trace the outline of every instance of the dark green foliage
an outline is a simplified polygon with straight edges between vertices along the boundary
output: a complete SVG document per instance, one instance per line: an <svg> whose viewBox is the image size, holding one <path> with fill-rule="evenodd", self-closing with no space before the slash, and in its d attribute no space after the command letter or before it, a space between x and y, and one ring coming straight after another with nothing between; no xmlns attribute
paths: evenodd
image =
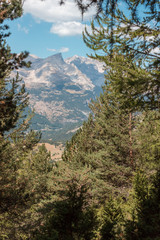
<svg viewBox="0 0 160 240"><path fill-rule="evenodd" d="M104 15L101 17L97 17L98 28L92 22L92 35L85 30L84 40L88 47L96 51L95 56L91 55L92 58L102 61L106 70L105 76L106 80L103 88L103 92L90 106L92 114L87 121L67 145L63 157L64 161L71 162L76 162L81 165L90 167L95 181L98 185L94 188L99 191L101 201L109 193L120 194L127 194L128 190L131 186L131 177L136 167L141 167L146 168L149 166L148 172L156 168L159 157L159 143L158 139L159 131L159 126L158 122L159 118L159 86L158 75L154 74L157 70L154 68L146 68L144 62L141 58L137 59L133 53L124 51L123 46L128 43L122 37L115 35L115 43L112 47L112 51L109 48L111 33L110 28L112 19L108 18ZM122 35L123 29L119 27L114 31L117 35L120 30ZM96 187L101 184L100 190ZM109 55L112 52L112 57ZM145 137L148 140L144 141Z"/></svg>
<svg viewBox="0 0 160 240"><path fill-rule="evenodd" d="M10 80L8 80L8 85L7 83L7 79L5 82L5 87L2 87L0 93L0 104L1 108L0 115L0 135L4 135L4 133L9 131L17 126L17 123L22 114L23 109L28 105L28 96L25 92L24 84L19 91L19 84L21 81L18 77L18 73L16 79ZM27 123L26 121L26 127L27 125L28 121Z"/></svg>
<svg viewBox="0 0 160 240"><path fill-rule="evenodd" d="M95 147L93 143L94 133L93 134L94 123L92 115L90 115L87 122L84 122L82 128L80 128L72 138L71 141L66 143L66 149L65 149L62 157L64 161L69 162L72 160L77 152L77 151L83 155L81 156L77 154L77 157L79 157L79 161L78 159L75 161L82 162L80 163L84 164L86 163L82 160L85 158L85 155L93 151L94 151Z"/></svg>
<svg viewBox="0 0 160 240"><path fill-rule="evenodd" d="M157 186L153 185L148 185L147 179L140 177L136 179L135 190L136 195L135 199L130 195L132 178L137 167L144 170L149 180L159 166L160 152L159 135L160 131L159 124L159 87L159 54L150 52L159 45L159 19L155 19L156 23L154 27L149 25L151 18L145 19L141 22L138 21L135 11L129 20L121 11L114 11L115 15L103 15L95 20L97 24L91 23L92 33L85 31L84 36L84 40L87 46L95 51L95 55L90 56L104 63L106 74L105 76L106 80L103 92L99 98L90 105L92 114L87 121L67 145L63 156L63 160L75 166L88 167L93 185L93 192L96 200L100 203L104 203L111 193L115 200L115 195L122 195L124 200L121 209L118 205L116 209L108 201L105 220L99 231L99 239L159 239L159 218L156 214L155 209L159 212L159 199L155 196L153 192L159 191ZM125 236L122 218L122 210L126 225L126 234ZM150 16L153 16L154 2L152 6L148 3L148 9L151 8ZM129 1L134 10L137 10L136 2ZM146 41L151 35L153 41ZM132 24L137 28L132 32ZM120 215L120 218L115 218Z"/></svg>
<svg viewBox="0 0 160 240"><path fill-rule="evenodd" d="M5 32L8 30L8 26L4 25L4 20L8 19L12 20L22 15L22 1L18 0L14 1L0 1L0 63L1 67L0 72L0 170L0 239L27 239L30 235L31 229L34 228L31 219L35 217L35 213L32 208L34 204L40 201L45 196L48 189L48 183L50 178L49 174L52 169L50 154L47 151L43 145L39 150L35 148L40 139L41 134L39 132L29 131L28 130L30 120L33 114L25 114L24 111L29 103L28 95L25 91L25 87L22 81L17 74L13 74L12 70L16 71L20 67L26 66L30 65L23 60L29 55L26 52L19 54L12 53L10 47L6 44L6 39L10 34ZM13 78L10 76L17 75Z"/></svg>
<svg viewBox="0 0 160 240"><path fill-rule="evenodd" d="M6 43L6 39L9 35L7 26L2 25L5 19L14 19L22 14L22 8L21 1L16 1L0 1L1 12L0 17L0 49L0 62L1 66L0 75L0 165L1 169L0 178L0 239L74 240L111 239L136 240L151 239L160 240L160 175L159 170L160 147L159 134L160 130L159 121L159 76L159 54L153 53L154 49L159 46L159 23L157 2L141 1L127 1L130 7L132 15L128 18L117 8L118 1L107 1L106 15L97 18L98 28L92 23L92 34L85 32L84 39L88 47L98 52L90 57L103 62L106 72L106 81L101 95L94 101L90 105L92 112L88 119L79 130L67 144L63 156L63 161L52 165L52 160L44 145L39 148L35 148L40 138L40 134L33 131L26 131L31 117L27 118L23 112L28 105L28 97L21 79L17 75L13 80L10 76L11 71L23 66L27 66L24 59L27 55L26 51L20 55L12 54ZM150 12L146 18L138 20L137 10L140 4L147 5ZM130 194L132 186L132 180L137 168L143 169L144 173L140 171L136 174L132 193ZM123 201L117 201L117 195L122 197ZM78 1L78 7L82 7L82 1ZM98 2L92 0L91 5ZM100 6L105 1L99 1ZM132 30L134 24L135 31ZM152 41L147 40L151 37Z"/></svg>
<svg viewBox="0 0 160 240"><path fill-rule="evenodd" d="M113 192L125 192L131 183L128 177L131 177L133 169L135 165L133 162L132 156L130 154L130 148L132 147L130 142L129 123L130 123L129 114L128 110L124 111L118 98L110 92L111 84L106 83L106 84L103 88L103 92L97 100L92 102L91 107L93 114L89 116L88 122L84 123L82 127L72 139L70 143L67 144L63 156L64 161L71 162L79 162L79 164L90 167L93 174L96 179L102 183L101 187L100 191L104 199L107 194ZM105 195L103 191L103 187L106 188Z"/></svg>
<svg viewBox="0 0 160 240"><path fill-rule="evenodd" d="M22 83L22 79L19 78L18 73L15 78L11 78L10 75L12 71L24 66L29 66L29 63L27 63L23 60L28 56L28 52L24 52L20 54L12 53L10 47L6 43L6 38L11 34L5 31L8 31L8 26L4 24L4 20L9 19L13 20L15 18L21 16L22 12L22 1L16 0L17 1L12 1L9 4L8 1L1 1L0 6L0 51L0 63L1 67L0 72L0 138L7 132L16 127L18 124L19 119L23 117L22 112L28 104L28 95L25 91L25 87ZM28 127L28 120L20 122L19 128L24 130L27 125Z"/></svg>
<svg viewBox="0 0 160 240"><path fill-rule="evenodd" d="M145 168L146 172L148 172L148 175L150 170L157 169L157 166L159 166L160 152L160 139L159 137L160 133L160 129L159 112L157 111L146 111L140 116L139 117L139 121L137 125L136 124L137 132L141 134L137 134L137 142L138 152L137 156L139 159L139 166Z"/></svg>
<svg viewBox="0 0 160 240"><path fill-rule="evenodd" d="M2 24L5 19L14 20L16 18L20 17L22 14L22 0L17 0L5 1L1 0L0 3L0 23Z"/></svg>
<svg viewBox="0 0 160 240"><path fill-rule="evenodd" d="M123 219L123 216L122 211L120 207L120 202L119 202L114 199L110 198L106 204L105 204L102 215L102 222L103 220L102 226L100 229L101 240L111 239L115 239L117 238L115 237L120 235L120 230L119 228L122 223Z"/></svg>
<svg viewBox="0 0 160 240"><path fill-rule="evenodd" d="M60 240L58 239L65 240L84 240L82 239L88 240L93 239L94 235L94 230L96 229L97 223L96 216L94 208L92 208L91 204L90 185L88 181L85 177L81 177L77 172L78 175L70 176L68 180L61 180L57 194L58 199L52 203L52 209L46 217L46 221L43 227L40 228L40 232L36 235L35 239L55 239Z"/></svg>
<svg viewBox="0 0 160 240"><path fill-rule="evenodd" d="M151 109L155 109L159 108L158 102L159 96L159 70L157 65L151 68L148 65L152 63L158 59L158 55L155 55L153 59L146 59L139 57L139 58L132 53L131 50L125 50L129 43L126 39L125 34L124 29L120 26L127 23L125 21L117 19L115 25L115 35L114 44L111 51L109 46L110 42L111 35L110 28L111 19L106 17L107 16L103 15L96 20L99 26L99 30L95 25L93 21L91 25L92 29L92 35L86 29L84 35L84 40L87 46L92 49L96 51L95 56L91 55L92 58L97 59L103 62L107 71L106 78L107 81L112 81L111 88L112 93L117 95L117 93L122 101L123 99L123 105L124 109L129 108L135 111L138 111L137 108L141 108L139 110L146 108ZM154 30L150 32L154 35ZM138 31L137 35L142 33ZM118 27L116 23L121 25ZM135 40L130 37L133 42ZM128 33L133 33L133 30ZM112 57L110 55L112 51ZM102 55L102 50L104 55ZM147 65L147 60L149 62Z"/></svg>
<svg viewBox="0 0 160 240"><path fill-rule="evenodd" d="M150 184L149 182L145 175L141 172L137 173L136 177L135 178L135 183L134 187L136 204L135 205L135 209L131 220L126 223L126 239L129 240L134 239L132 240L146 239L150 240L151 239L156 239L156 240L160 239L160 185L160 174L159 170L157 171Z"/></svg>

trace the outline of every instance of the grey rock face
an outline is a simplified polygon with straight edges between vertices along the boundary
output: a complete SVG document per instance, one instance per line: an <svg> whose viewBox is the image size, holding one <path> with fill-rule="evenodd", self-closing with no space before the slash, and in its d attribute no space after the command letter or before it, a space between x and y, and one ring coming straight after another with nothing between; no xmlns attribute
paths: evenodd
<svg viewBox="0 0 160 240"><path fill-rule="evenodd" d="M42 138L45 140L60 141L69 139L74 132L74 129L77 129L88 116L90 111L88 104L93 98L100 93L101 87L104 81L104 72L102 64L94 60L87 58L75 56L64 60L60 53L51 56L44 59L31 55L27 59L32 62L31 69L23 68L18 72L23 79L30 96L30 102L31 108L35 110L35 116L32 121L32 127L33 129L42 131Z"/></svg>

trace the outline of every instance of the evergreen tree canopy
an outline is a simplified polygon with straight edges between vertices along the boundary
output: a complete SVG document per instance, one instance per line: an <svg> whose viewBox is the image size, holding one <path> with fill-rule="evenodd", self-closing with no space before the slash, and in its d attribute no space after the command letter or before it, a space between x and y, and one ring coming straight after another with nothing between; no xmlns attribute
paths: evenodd
<svg viewBox="0 0 160 240"><path fill-rule="evenodd" d="M8 27L5 23L5 20L13 20L22 15L22 1L18 0L6 0L0 1L0 170L0 239L25 239L30 236L30 232L34 225L31 220L35 213L30 208L35 204L41 201L42 197L44 198L48 189L48 183L50 179L50 173L52 170L52 165L50 155L47 151L44 146L37 149L35 148L40 139L41 134L28 129L31 118L33 114L28 114L24 112L29 103L28 95L25 90L25 86L22 80L16 72L18 68L25 66L27 67L31 64L25 62L25 58L29 55L26 51L19 54L13 53L7 43L7 38L10 35Z"/></svg>
<svg viewBox="0 0 160 240"><path fill-rule="evenodd" d="M160 175L159 168L156 173L152 178L150 182L149 181L146 174L143 173L145 172L138 171L138 172L135 177L134 184L135 204L135 208L132 215L132 219L126 221L125 232L125 239L127 240L134 239L132 240L137 240L141 239L143 240L147 239L149 240L153 239L158 240L160 237L160 227L159 229L160 221Z"/></svg>
<svg viewBox="0 0 160 240"><path fill-rule="evenodd" d="M10 47L6 44L6 39L10 34L8 31L8 26L4 24L6 19L10 19L13 20L18 17L22 16L22 1L17 0L15 1L0 1L0 14L1 12L0 21L0 63L1 67L0 72L0 137L4 136L4 133L8 132L12 129L16 127L19 119L23 117L22 112L28 104L28 95L25 91L25 87L18 75L18 72L15 78L10 77L12 71L24 66L29 66L29 63L27 63L23 60L28 56L28 52L23 52L20 54L12 53ZM28 120L20 123L19 128L24 129L24 125L28 126Z"/></svg>
<svg viewBox="0 0 160 240"><path fill-rule="evenodd" d="M119 4L124 3L126 3L132 12L135 13L138 7L143 4L144 6L149 8L151 12L152 13L158 17L159 1L158 0L154 1L146 0L134 0L136 1L130 0L122 0L124 1L118 0L87 0L89 1L81 0L75 0L75 2L82 13L84 13L90 9L93 6L97 7L97 13L99 13L104 10L105 10L106 14L114 14L114 12ZM60 0L60 4L64 4L67 0Z"/></svg>
<svg viewBox="0 0 160 240"><path fill-rule="evenodd" d="M159 239L159 172L160 146L159 103L160 85L159 62L160 64L159 52L155 52L159 46L159 36L160 32L159 23L159 1L123 1L128 5L130 12L126 17L120 9L120 1L116 0L98 1L82 1L77 0L76 2L83 13L89 9L92 5L98 6L98 14L103 9L103 14L97 16L96 20L91 23L92 34L85 29L84 38L85 44L95 52L90 57L98 60L104 63L105 75L105 84L103 87L103 92L96 100L91 102L90 107L92 111L88 119L67 144L63 156L63 162L58 166L65 167L65 171L56 169L60 182L55 180L58 189L62 187L54 197L58 196L63 198L52 202L52 208L45 222L44 227L40 228L39 234L37 235L39 239L64 239L64 237L71 239L83 239L82 235L79 234L82 226L80 223L84 213L79 207L79 199L76 199L77 195L77 182L72 178L68 181L65 179L68 168L71 173L75 172L83 174L83 169L87 170L87 174L90 180L91 184L90 190L92 195L92 199L97 206L99 225L96 230L95 239ZM139 8L143 9L145 5L147 11L139 16ZM143 169L145 175L137 174L137 169ZM76 221L71 222L75 215L71 215L73 210L76 215ZM70 221L63 225L67 215ZM135 180L134 185L132 190L132 183L133 177ZM121 201L117 201L117 196L122 197ZM79 186L78 191L83 190ZM90 229L88 225L88 233L90 233ZM79 209L82 214L79 215ZM79 197L82 196L79 192Z"/></svg>
<svg viewBox="0 0 160 240"><path fill-rule="evenodd" d="M103 92L97 99L91 103L92 117L89 117L88 122L83 124L82 128L72 139L67 145L63 156L65 161L78 162L85 165L90 166L96 178L106 184L106 189L113 189L108 192L126 192L131 183L131 177L136 167L145 167L149 162L150 168L157 166L159 157L159 139L157 142L159 131L159 105L160 93L159 70L159 54L154 54L150 53L159 45L154 44L153 48L148 43L147 37L153 36L152 40L157 42L159 31L159 24L154 27L149 25L149 19L139 23L137 18L132 18L128 19L121 11L117 9L114 16L114 27L112 16L105 14L99 15L91 24L92 33L85 30L84 35L84 40L87 46L95 52L89 56L104 63L104 69L106 70L105 79L105 84L103 88ZM148 131L145 129L150 125L152 121L154 127ZM133 25L135 20L137 25ZM102 191L104 197L104 189ZM150 35L148 29L150 28ZM154 131L154 138L152 134Z"/></svg>
<svg viewBox="0 0 160 240"><path fill-rule="evenodd" d="M111 78L115 92L121 94L122 97L126 98L126 105L131 104L131 98L132 100L132 105L141 105L144 109L145 105L148 109L155 109L159 108L160 81L159 70L159 54L150 55L149 51L150 52L158 46L153 44L155 48L147 48L148 53L147 55L139 54L144 52L143 43L137 42L136 37L142 38L143 33L141 29L133 31L125 32L125 27L121 27L121 25L125 26L125 21L116 22L120 25L114 30L113 40L114 44L110 47L111 42L110 41L112 37L112 33L110 30L110 25L112 20L104 15L102 17L98 17L97 22L91 24L92 30L91 34L86 30L84 34L84 40L87 46L95 51L95 55L92 54L90 57L97 59L103 62L109 78ZM154 29L152 29L152 33L154 37ZM132 46L134 43L134 48L130 47L130 43ZM132 38L131 33L133 36Z"/></svg>
<svg viewBox="0 0 160 240"><path fill-rule="evenodd" d="M103 12L105 16L111 19L110 25L107 26L110 28L111 37L110 40L111 45L115 44L114 39L115 34L114 29L117 24L117 18L119 23L123 23L125 25L120 25L120 32L124 28L123 34L126 33L126 38L128 35L128 43L131 42L130 49L135 49L137 54L142 54L144 58L148 54L154 58L154 54L151 53L152 49L159 45L159 32L160 28L159 21L159 17L160 9L159 0L127 0L87 0L89 1L81 0L75 0L75 2L82 14L82 15L92 7L97 7L97 16ZM131 40L139 39L141 43L141 49L134 47L138 44L134 41ZM59 4L63 4L68 0L61 0ZM129 18L125 17L129 15ZM127 15L124 14L125 11Z"/></svg>

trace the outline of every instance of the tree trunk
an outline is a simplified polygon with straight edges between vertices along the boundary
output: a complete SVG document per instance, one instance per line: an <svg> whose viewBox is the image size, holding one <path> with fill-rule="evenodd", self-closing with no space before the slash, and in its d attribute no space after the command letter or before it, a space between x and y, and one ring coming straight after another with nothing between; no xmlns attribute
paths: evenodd
<svg viewBox="0 0 160 240"><path fill-rule="evenodd" d="M133 166L133 152L132 143L133 145L132 136L132 114L130 111L129 116L129 153L131 166Z"/></svg>

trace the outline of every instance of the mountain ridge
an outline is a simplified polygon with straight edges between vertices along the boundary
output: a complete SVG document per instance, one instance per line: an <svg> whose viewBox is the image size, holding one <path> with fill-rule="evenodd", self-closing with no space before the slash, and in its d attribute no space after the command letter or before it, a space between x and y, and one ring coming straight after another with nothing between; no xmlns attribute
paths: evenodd
<svg viewBox="0 0 160 240"><path fill-rule="evenodd" d="M19 73L25 82L26 88L29 93L31 107L35 112L35 117L33 118L31 128L42 131L42 139L45 140L50 139L54 142L69 139L75 129L81 126L83 121L87 119L90 110L87 104L99 94L101 90L101 86L104 82L104 72L102 63L88 58L77 56L78 55L65 59L64 60L61 53L57 53L46 58L40 58L31 54L27 60L32 61L31 68L24 68L19 70Z"/></svg>

